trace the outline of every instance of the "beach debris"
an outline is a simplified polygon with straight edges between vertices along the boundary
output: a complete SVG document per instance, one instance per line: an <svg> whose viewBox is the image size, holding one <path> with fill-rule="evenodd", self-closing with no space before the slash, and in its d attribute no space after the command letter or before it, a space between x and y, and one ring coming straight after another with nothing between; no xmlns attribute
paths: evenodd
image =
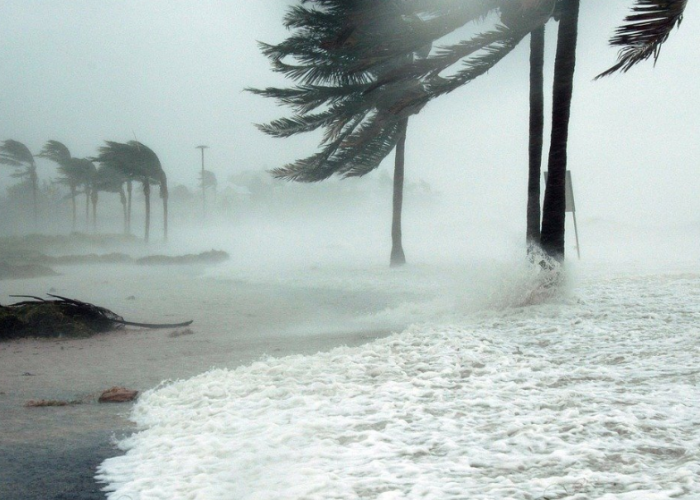
<svg viewBox="0 0 700 500"><path fill-rule="evenodd" d="M41 399L39 400L30 400L24 404L25 407L62 407L75 405L84 403L79 400L73 400L69 401L63 400L51 400Z"/></svg>
<svg viewBox="0 0 700 500"><path fill-rule="evenodd" d="M20 295L11 295L11 297L30 299L6 306L0 305L0 340L30 336L47 337L60 337L65 335L82 337L86 337L96 333L105 332L129 326L154 329L187 327L192 324L192 320L180 323L169 323L161 324L132 322L105 308L81 301L47 293L53 300L47 300L40 297Z"/></svg>
<svg viewBox="0 0 700 500"><path fill-rule="evenodd" d="M123 387L117 387L115 386L103 392L100 396L98 400L99 403L119 403L132 401L138 396L138 391L132 390L127 389Z"/></svg>
<svg viewBox="0 0 700 500"><path fill-rule="evenodd" d="M184 328L186 329L174 330L168 335L168 337L173 338L175 338L188 335L193 335L194 331L189 328Z"/></svg>

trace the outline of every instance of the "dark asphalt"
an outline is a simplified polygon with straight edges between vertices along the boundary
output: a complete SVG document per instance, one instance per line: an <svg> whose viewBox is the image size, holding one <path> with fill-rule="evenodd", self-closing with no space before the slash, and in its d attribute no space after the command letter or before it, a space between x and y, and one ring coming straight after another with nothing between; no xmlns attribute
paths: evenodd
<svg viewBox="0 0 700 500"><path fill-rule="evenodd" d="M97 484L94 477L97 466L104 460L120 453L112 443L113 432L100 432L84 435L77 440L55 439L41 443L4 445L0 445L0 500L104 500L107 494L101 491L103 485Z"/></svg>

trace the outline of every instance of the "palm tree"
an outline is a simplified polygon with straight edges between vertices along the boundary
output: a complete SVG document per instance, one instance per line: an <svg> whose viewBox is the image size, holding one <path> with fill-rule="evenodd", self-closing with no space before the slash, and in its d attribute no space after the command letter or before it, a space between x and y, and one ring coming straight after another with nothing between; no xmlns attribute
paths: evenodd
<svg viewBox="0 0 700 500"><path fill-rule="evenodd" d="M78 188L82 186L86 199L86 228L89 227L89 211L93 178L96 170L94 165L89 159L76 158L72 157L70 151L63 143L53 140L49 140L44 146L39 156L50 160L58 164L58 168L61 175L59 181L69 187L72 206L72 231L76 231L76 197L79 195Z"/></svg>
<svg viewBox="0 0 700 500"><path fill-rule="evenodd" d="M9 139L0 144L0 164L16 167L17 169L13 177L24 179L30 183L32 192L34 224L36 229L38 222L38 177L34 157L27 147L19 141Z"/></svg>
<svg viewBox="0 0 700 500"><path fill-rule="evenodd" d="M565 254L564 242L565 230L565 210L566 206L565 185L567 162L568 135L576 56L576 50L578 31L578 20L580 0L562 0L555 61L552 109L552 125L548 163L548 175L542 214L541 247L549 256L559 261L563 261Z"/></svg>
<svg viewBox="0 0 700 500"><path fill-rule="evenodd" d="M543 24L530 31L530 40L529 116L528 175L526 222L526 242L528 254L532 253L540 244L540 221L541 217L540 202L540 182L543 142L544 122L544 85L543 76L545 37L545 25ZM501 6L501 21L507 26L516 25L534 16L548 19L554 16L557 3L553 0L529 0L521 3L513 2Z"/></svg>
<svg viewBox="0 0 700 500"><path fill-rule="evenodd" d="M97 170L94 164L90 159L82 158L72 158L72 163L77 174L80 183L83 187L85 196L86 230L89 230L90 215L89 210L94 194L94 184L96 172ZM96 223L93 219L93 231Z"/></svg>
<svg viewBox="0 0 700 500"><path fill-rule="evenodd" d="M263 90L249 89L253 93L278 99L282 104L291 105L298 114L290 118L281 119L259 127L263 132L276 137L286 137L324 127L326 131L320 153L272 171L274 177L302 182L317 182L336 174L343 177L362 176L375 169L392 149L396 149L392 211L392 247L390 263L393 267L405 263L401 230L406 132L409 115L422 108L422 104L405 109L401 100L422 93L421 82L399 79L395 82L383 82L380 89L371 86L395 74L407 61L427 57L431 43L424 43L405 55L395 58L384 58L383 64L362 65L364 53L355 46L361 44L368 28L354 25L357 14L362 14L371 26L370 31L378 29L395 37L404 29L413 27L394 10L397 6L377 3L360 9L347 2L332 1L325 4L322 16L318 11L301 7L292 9L286 19L287 26L299 28L288 40L276 46L262 45L263 51L272 62L273 68L302 83L291 89L268 88ZM399 112L403 118L395 123L385 124L387 116ZM360 105L366 90L373 90L368 107ZM300 64L292 65L281 62L284 57L295 57ZM319 113L312 112L325 105L328 109ZM417 16L411 16L412 22L421 22Z"/></svg>
<svg viewBox="0 0 700 500"><path fill-rule="evenodd" d="M291 9L284 21L286 26L297 30L280 45L262 45L263 52L272 61L274 69L301 83L290 89L251 90L293 107L297 115L260 126L262 131L276 137L285 137L322 128L326 131L319 153L272 171L276 177L303 182L315 182L336 174L344 177L364 175L375 168L399 144L404 145L408 118L422 109L428 101L454 90L485 73L517 46L528 33L541 26L551 17L554 0L484 0L465 2L434 0L427 2L348 2L341 0L310 0L302 3L319 5L317 9L302 6ZM430 55L431 44L456 29L498 10L504 13L517 4L518 18L465 41L441 48ZM402 263L400 215L402 200L401 184L404 152L397 149L395 168L394 216L392 222L392 263ZM445 73L459 63L461 68L451 74ZM424 57L413 57L428 47ZM285 58L295 58L295 64L288 63Z"/></svg>
<svg viewBox="0 0 700 500"><path fill-rule="evenodd" d="M167 241L168 229L168 207L167 202L168 198L167 179L157 155L148 147L137 141L130 141L126 143L120 143L106 140L106 145L99 148L99 154L94 160L117 170L130 179L137 180L142 183L145 200L145 241L149 242L150 232L150 186L152 182L159 184L161 197L163 201L164 225L164 237Z"/></svg>
<svg viewBox="0 0 700 500"><path fill-rule="evenodd" d="M526 228L526 239L528 251L532 251L534 246L540 246L540 220L541 216L540 203L540 180L543 144L544 124L544 101L543 78L545 35L545 28L542 26L532 31L530 45L530 56L529 137L528 158L529 162L528 175L528 186Z"/></svg>

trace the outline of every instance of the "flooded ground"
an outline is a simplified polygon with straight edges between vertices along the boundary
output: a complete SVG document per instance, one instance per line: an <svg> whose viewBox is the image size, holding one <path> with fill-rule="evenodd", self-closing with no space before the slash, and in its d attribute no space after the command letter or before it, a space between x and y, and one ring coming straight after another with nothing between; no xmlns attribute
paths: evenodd
<svg viewBox="0 0 700 500"><path fill-rule="evenodd" d="M111 441L130 432L129 404L97 404L99 392L117 385L144 391L164 381L187 378L215 367L233 367L250 363L264 355L311 354L340 345L356 345L387 334L404 326L385 320L359 324L352 319L385 309L396 299L379 291L345 291L306 284L264 283L203 276L202 268L113 266L59 267L60 277L2 281L0 304L14 303L11 294L42 295L49 292L101 305L135 322L177 322L194 319L190 332L170 329L160 330L127 329L86 339L23 340L0 343L0 498L7 500L50 499L90 499L105 498L94 480L94 468L105 458L118 454ZM65 407L25 408L26 401L39 399L82 400L83 404Z"/></svg>

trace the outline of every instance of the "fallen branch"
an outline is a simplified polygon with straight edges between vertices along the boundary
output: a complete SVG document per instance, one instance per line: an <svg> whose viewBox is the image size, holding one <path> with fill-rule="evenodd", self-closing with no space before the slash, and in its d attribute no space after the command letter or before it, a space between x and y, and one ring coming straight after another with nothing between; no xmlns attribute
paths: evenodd
<svg viewBox="0 0 700 500"><path fill-rule="evenodd" d="M97 333L109 331L129 326L154 329L165 328L177 328L192 325L192 320L179 323L144 323L127 321L119 315L105 308L74 299L50 294L46 294L55 300L47 300L37 296L17 295L10 296L19 298L32 299L5 306L0 305L0 340L14 338L31 336L48 337L56 337L67 335L84 337Z"/></svg>

